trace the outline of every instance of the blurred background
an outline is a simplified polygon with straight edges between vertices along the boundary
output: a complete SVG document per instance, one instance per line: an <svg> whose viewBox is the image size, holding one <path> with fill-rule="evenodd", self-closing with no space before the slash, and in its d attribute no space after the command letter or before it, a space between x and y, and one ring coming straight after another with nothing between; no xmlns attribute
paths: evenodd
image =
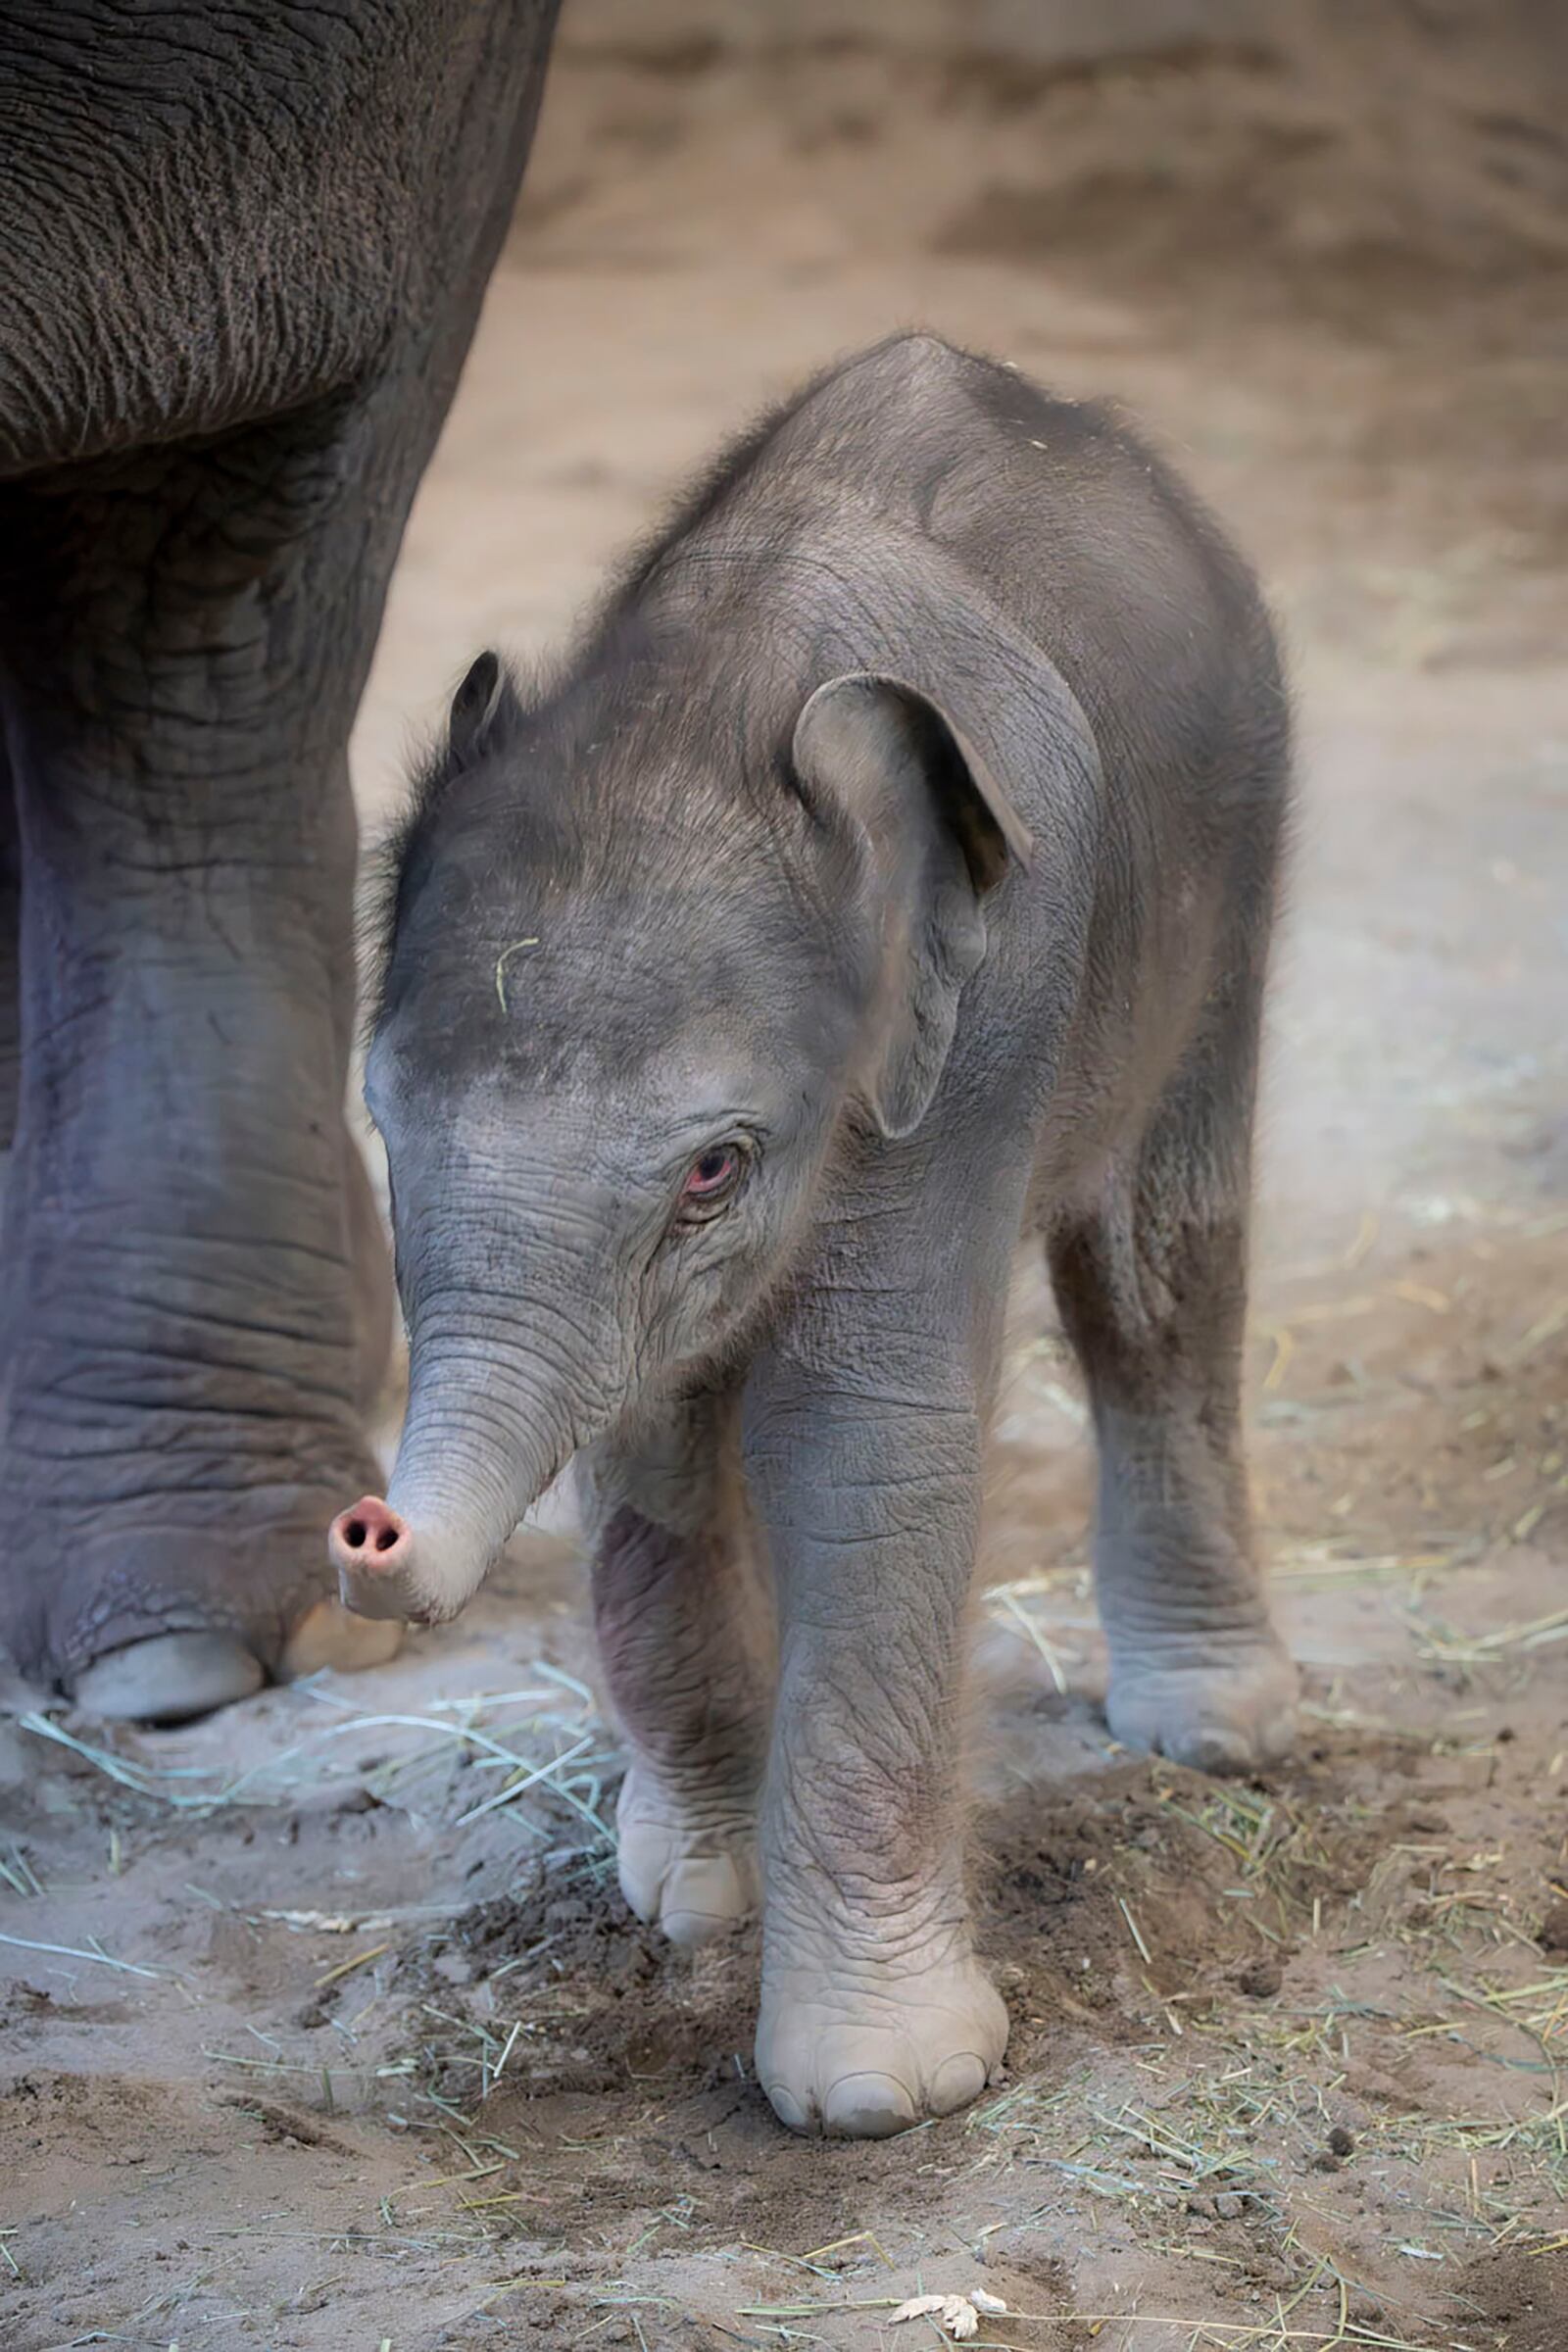
<svg viewBox="0 0 1568 2352"><path fill-rule="evenodd" d="M95 1972L82 1999L7 2012L38 2077L18 2128L51 2211L0 2230L0 2283L44 2279L25 2348L113 2340L467 2352L504 2340L696 2352L802 2341L868 2352L899 2296L985 2282L1026 2319L989 2320L983 2340L1042 2352L1376 2345L1401 2352L1562 2352L1568 2333L1568 9L1545 0L567 0L535 158L450 425L415 511L355 748L356 788L372 833L473 652L559 643L615 558L721 438L830 358L914 322L1011 361L1053 388L1120 401L1200 487L1261 571L1285 632L1299 717L1300 813L1271 1017L1248 1400L1261 1541L1304 1690L1299 1753L1259 1783L1224 1784L1117 1749L1097 1707L1105 1662L1089 1582L1086 1412L1035 1262L1021 1262L977 1616L975 1872L980 1935L1014 2017L1006 2077L972 2113L881 2147L807 2144L777 2130L749 2077L757 1939L684 1956L644 1936L615 1895L609 1830L619 1753L598 1706L580 1563L548 1536L519 1540L466 1616L349 1685L275 1690L204 1724L56 1762L50 1939Z"/></svg>

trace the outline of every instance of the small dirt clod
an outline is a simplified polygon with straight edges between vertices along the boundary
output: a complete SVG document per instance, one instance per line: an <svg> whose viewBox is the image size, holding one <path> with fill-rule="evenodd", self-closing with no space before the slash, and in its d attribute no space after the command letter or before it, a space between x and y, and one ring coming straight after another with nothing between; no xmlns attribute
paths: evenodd
<svg viewBox="0 0 1568 2352"><path fill-rule="evenodd" d="M1552 1904L1544 1917L1539 1939L1543 1948L1549 1952L1568 1952L1568 1899L1559 1899Z"/></svg>

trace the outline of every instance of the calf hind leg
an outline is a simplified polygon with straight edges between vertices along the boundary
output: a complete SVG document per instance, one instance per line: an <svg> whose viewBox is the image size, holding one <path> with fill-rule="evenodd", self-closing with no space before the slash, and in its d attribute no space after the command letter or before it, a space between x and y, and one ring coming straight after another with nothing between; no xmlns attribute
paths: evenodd
<svg viewBox="0 0 1568 2352"><path fill-rule="evenodd" d="M1253 1549L1241 1423L1240 1386L1246 1293L1250 1077L1206 1056L1167 1093L1132 1164L1113 1173L1094 1209L1054 1228L1048 1244L1058 1304L1087 1378L1101 1459L1095 1575L1111 1658L1107 1717L1117 1739L1209 1771L1247 1771L1284 1754L1293 1740L1296 1673L1272 1628Z"/></svg>

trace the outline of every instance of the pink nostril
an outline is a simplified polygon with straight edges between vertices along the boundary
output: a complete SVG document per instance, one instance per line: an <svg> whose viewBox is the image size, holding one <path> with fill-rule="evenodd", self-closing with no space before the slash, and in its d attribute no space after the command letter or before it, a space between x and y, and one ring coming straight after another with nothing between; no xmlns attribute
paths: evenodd
<svg viewBox="0 0 1568 2352"><path fill-rule="evenodd" d="M363 1560L368 1551L378 1555L378 1561L399 1548L407 1535L407 1526L400 1516L378 1497L367 1496L333 1522L331 1534L333 1551L342 1559Z"/></svg>

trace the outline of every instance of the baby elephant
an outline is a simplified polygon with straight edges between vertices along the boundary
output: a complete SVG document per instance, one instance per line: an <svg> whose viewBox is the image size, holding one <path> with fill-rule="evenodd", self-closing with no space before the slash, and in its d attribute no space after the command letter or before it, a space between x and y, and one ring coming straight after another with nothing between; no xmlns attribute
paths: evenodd
<svg viewBox="0 0 1568 2352"><path fill-rule="evenodd" d="M730 452L629 570L564 667L525 688L483 654L462 687L399 845L367 1091L389 1153L399 1274L412 1344L410 1409L389 1493L342 1513L330 1536L346 1600L363 1614L434 1623L463 1608L532 1500L577 1457L605 1669L631 1754L618 1811L620 1883L635 1912L689 1944L764 1914L758 2078L795 2130L883 2135L972 2101L1004 2055L1008 2021L971 1948L957 1774L965 1626L1011 1254L1021 1232L1040 1236L1092 1398L1101 1467L1096 1561L1116 1738L1209 1769L1248 1770L1290 1741L1295 1676L1271 1629L1253 1559L1239 1407L1251 1123L1260 1007L1288 787L1288 710L1268 622L1250 572L1182 485L1105 412L1052 399L1012 369L911 334L823 374Z"/></svg>

